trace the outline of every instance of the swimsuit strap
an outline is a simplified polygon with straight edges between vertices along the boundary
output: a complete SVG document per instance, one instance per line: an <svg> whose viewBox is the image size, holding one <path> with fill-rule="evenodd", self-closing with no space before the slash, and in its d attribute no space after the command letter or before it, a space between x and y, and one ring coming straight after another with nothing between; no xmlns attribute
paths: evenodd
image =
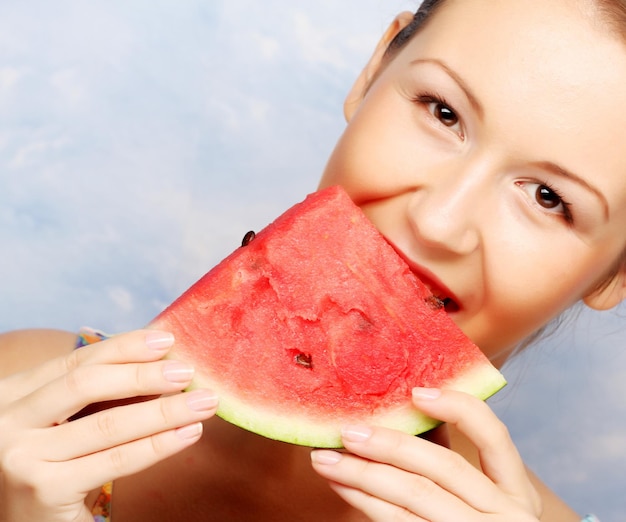
<svg viewBox="0 0 626 522"><path fill-rule="evenodd" d="M91 511L95 522L111 522L111 510L113 482L109 482L102 486L101 490ZM83 327L78 331L75 349L109 338L110 336L100 331L87 327Z"/></svg>
<svg viewBox="0 0 626 522"><path fill-rule="evenodd" d="M109 482L102 486L97 499L92 508L91 513L93 516L95 522L111 522L111 510L112 492L113 482Z"/></svg>

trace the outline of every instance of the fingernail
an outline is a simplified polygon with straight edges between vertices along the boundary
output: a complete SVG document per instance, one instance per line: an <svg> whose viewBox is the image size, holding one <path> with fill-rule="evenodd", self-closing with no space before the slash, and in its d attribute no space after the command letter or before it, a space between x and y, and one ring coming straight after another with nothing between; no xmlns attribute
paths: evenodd
<svg viewBox="0 0 626 522"><path fill-rule="evenodd" d="M201 422L198 422L193 424L179 428L175 432L177 436L181 438L186 440L198 438L202 435L203 430L203 426Z"/></svg>
<svg viewBox="0 0 626 522"><path fill-rule="evenodd" d="M441 395L441 390L436 388L429 388L415 387L412 391L412 395L414 399L421 400L433 400L439 398Z"/></svg>
<svg viewBox="0 0 626 522"><path fill-rule="evenodd" d="M342 457L340 453L335 451L329 450L313 450L311 453L311 458L314 463L330 465L336 464L340 461Z"/></svg>
<svg viewBox="0 0 626 522"><path fill-rule="evenodd" d="M368 440L372 434L372 429L366 426L355 426L353 425L344 427L341 432L343 439L353 442L364 442Z"/></svg>
<svg viewBox="0 0 626 522"><path fill-rule="evenodd" d="M177 361L167 361L163 367L163 376L169 381L175 383L185 383L191 381L194 374L194 368L188 364Z"/></svg>
<svg viewBox="0 0 626 522"><path fill-rule="evenodd" d="M156 351L164 351L172 346L174 342L174 335L168 332L157 331L153 331L146 334L145 342L149 349Z"/></svg>
<svg viewBox="0 0 626 522"><path fill-rule="evenodd" d="M189 408L194 411L200 412L214 409L218 403L218 398L212 391L206 390L195 390L186 394L187 396L186 400Z"/></svg>

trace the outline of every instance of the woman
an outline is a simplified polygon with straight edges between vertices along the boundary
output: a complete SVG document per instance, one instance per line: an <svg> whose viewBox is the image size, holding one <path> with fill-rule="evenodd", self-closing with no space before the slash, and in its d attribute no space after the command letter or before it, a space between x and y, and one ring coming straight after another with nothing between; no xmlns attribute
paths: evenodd
<svg viewBox="0 0 626 522"><path fill-rule="evenodd" d="M445 0L425 3L415 16L401 13L391 25L345 102L346 129L329 160L320 185L342 184L394 247L439 297L446 297L448 313L499 367L518 344L578 300L600 310L617 305L625 296L626 159L621 153L626 96L625 5L617 1L543 0ZM74 335L57 332L10 333L3 356L0 456L4 477L4 520L87 520L101 484L114 480L113 507L115 522L130 520L378 520L505 520L577 521L581 519L526 470L505 429L485 404L465 395L441 390L415 390L415 407L446 422L445 446L371 426L347 426L343 435L348 454L283 445L240 430L213 417L217 399L208 391L177 395L191 380L192 368L161 359L173 341L166 333L146 337L145 331L122 335L65 355L74 344ZM65 420L91 402L161 394L167 396L86 416L68 424ZM30 345L32 356L17 358ZM39 366L55 352L60 357Z"/></svg>

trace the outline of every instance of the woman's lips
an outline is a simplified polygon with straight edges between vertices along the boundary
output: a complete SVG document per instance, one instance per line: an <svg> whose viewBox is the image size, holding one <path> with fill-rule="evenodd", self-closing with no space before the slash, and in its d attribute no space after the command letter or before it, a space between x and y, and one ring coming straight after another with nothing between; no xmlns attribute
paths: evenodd
<svg viewBox="0 0 626 522"><path fill-rule="evenodd" d="M437 299L441 300L445 308L446 312L450 313L458 311L460 307L456 297L434 274L425 268L409 261L407 263L412 272L418 277Z"/></svg>
<svg viewBox="0 0 626 522"><path fill-rule="evenodd" d="M460 307L458 299L448 287L444 284L430 271L424 267L414 262L410 259L400 250L394 245L390 243L399 256L406 262L410 269L431 292L436 298L442 302L445 308L446 312L450 313L458 311Z"/></svg>

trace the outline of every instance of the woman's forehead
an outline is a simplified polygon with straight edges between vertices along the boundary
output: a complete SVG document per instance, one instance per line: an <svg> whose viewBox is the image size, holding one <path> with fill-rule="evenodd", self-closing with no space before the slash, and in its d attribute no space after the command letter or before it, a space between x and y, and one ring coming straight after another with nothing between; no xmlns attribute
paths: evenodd
<svg viewBox="0 0 626 522"><path fill-rule="evenodd" d="M526 46L548 42L555 43L555 38L576 34L583 38L590 38L594 40L600 37L621 42L626 31L626 16L620 32L620 21L611 19L607 9L599 9L599 5L609 5L611 1L587 0L497 0L445 0L431 15L432 19L424 26L425 31L430 25L437 25L436 32L450 38L471 34L478 42L499 40L501 44Z"/></svg>

